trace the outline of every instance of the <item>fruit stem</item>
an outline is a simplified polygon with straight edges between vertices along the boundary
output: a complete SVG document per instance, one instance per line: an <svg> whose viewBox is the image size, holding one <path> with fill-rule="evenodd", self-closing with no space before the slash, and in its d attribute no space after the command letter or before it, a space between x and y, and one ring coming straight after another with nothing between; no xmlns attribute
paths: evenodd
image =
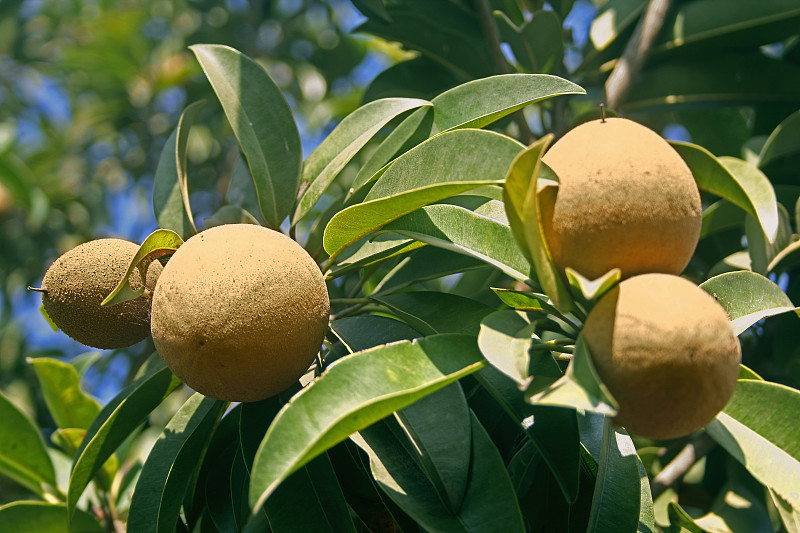
<svg viewBox="0 0 800 533"><path fill-rule="evenodd" d="M694 438L679 452L677 456L660 471L653 479L651 485L651 492L654 500L667 489L675 486L679 483L694 464L703 457L715 446L716 442L706 433L702 432Z"/></svg>
<svg viewBox="0 0 800 533"><path fill-rule="evenodd" d="M606 121L605 105L604 103L600 103L599 105L601 113L601 123L605 123Z"/></svg>
<svg viewBox="0 0 800 533"><path fill-rule="evenodd" d="M43 288L38 288L30 286L29 287L28 285L27 290L44 293L46 294L48 292L47 289Z"/></svg>

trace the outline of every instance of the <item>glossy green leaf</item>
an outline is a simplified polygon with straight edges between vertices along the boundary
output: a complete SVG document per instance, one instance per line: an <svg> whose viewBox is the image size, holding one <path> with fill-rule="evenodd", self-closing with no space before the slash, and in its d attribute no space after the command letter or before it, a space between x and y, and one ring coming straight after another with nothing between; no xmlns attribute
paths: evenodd
<svg viewBox="0 0 800 533"><path fill-rule="evenodd" d="M607 292L619 283L621 277L621 273L619 269L615 268L605 274L596 280L590 280L571 268L567 267L565 273L575 298L587 305L597 301Z"/></svg>
<svg viewBox="0 0 800 533"><path fill-rule="evenodd" d="M511 228L518 240L523 243L523 247L527 249L539 283L544 293L548 295L556 307L563 311L570 311L572 303L569 291L553 261L545 239L540 217L539 198L539 179L542 166L541 157L553 139L552 135L547 135L521 152L509 168L504 189L504 198Z"/></svg>
<svg viewBox="0 0 800 533"><path fill-rule="evenodd" d="M240 207L258 220L260 224L265 224L258 201L258 194L256 190L255 185L246 161L243 157L238 157L235 162L231 173L231 179L226 192L225 201L227 205Z"/></svg>
<svg viewBox="0 0 800 533"><path fill-rule="evenodd" d="M681 533L685 532L692 533L710 533L695 522L695 521L677 502L669 502L667 509L670 525L677 527Z"/></svg>
<svg viewBox="0 0 800 533"><path fill-rule="evenodd" d="M328 367L321 377L295 397L281 412L272 424L257 453L252 473L250 500L255 514L283 479L314 457L357 431L426 395L482 367L485 363L471 336L447 334L434 336L410 342L402 341L374 348L345 357ZM359 376L359 387L352 387L353 375Z"/></svg>
<svg viewBox="0 0 800 533"><path fill-rule="evenodd" d="M45 485L56 487L56 479L53 464L46 450L44 442L37 428L31 420L2 394L0 394L0 473L24 486L40 496L45 494Z"/></svg>
<svg viewBox="0 0 800 533"><path fill-rule="evenodd" d="M199 393L194 393L170 420L159 438L153 446L143 467L132 498L127 524L132 531L151 532L174 532L184 494L193 476L193 472L199 467L211 432L228 403L205 397Z"/></svg>
<svg viewBox="0 0 800 533"><path fill-rule="evenodd" d="M68 508L72 514L79 499L89 482L115 450L137 429L150 413L171 393L180 385L180 381L166 368L156 365L154 369L126 387L105 406L90 426L77 454L70 477L67 498Z"/></svg>
<svg viewBox="0 0 800 533"><path fill-rule="evenodd" d="M582 411L594 412L611 417L616 415L616 403L613 397L600 380L593 365L588 347L581 334L577 340L572 360L563 377L541 392L537 392L529 397L528 401L535 405L548 405L569 407Z"/></svg>
<svg viewBox="0 0 800 533"><path fill-rule="evenodd" d="M334 321L331 325L332 331L342 342L350 353L361 351L383 344L404 340L411 340L421 336L418 332L406 324L395 319L382 316L367 315L367 316L348 317Z"/></svg>
<svg viewBox="0 0 800 533"><path fill-rule="evenodd" d="M453 294L434 291L413 291L384 296L373 296L374 300L385 306L394 314L409 325L424 335L434 335L438 333L458 333L468 335L477 335L482 319L494 310L491 307L469 298Z"/></svg>
<svg viewBox="0 0 800 533"><path fill-rule="evenodd" d="M699 188L717 195L737 205L757 219L771 242L776 237L779 221L777 203L774 190L768 179L754 166L741 160L729 157L717 158L700 146L689 143L672 141L671 144L686 162L694 176Z"/></svg>
<svg viewBox="0 0 800 533"><path fill-rule="evenodd" d="M726 200L718 200L704 209L702 217L702 224L699 238L700 240L726 230L743 226L746 215L741 208Z"/></svg>
<svg viewBox="0 0 800 533"><path fill-rule="evenodd" d="M770 267L774 265L776 257L790 245L792 240L792 231L790 217L785 207L778 203L778 229L774 238L771 242L764 233L757 220L748 214L745 218L745 235L747 239L747 250L751 260L750 269L755 272L765 275L770 272Z"/></svg>
<svg viewBox="0 0 800 533"><path fill-rule="evenodd" d="M534 340L536 325L528 314L522 311L506 309L492 313L482 320L478 337L478 345L482 353L490 364L515 381L522 390L526 389L532 379L529 372L530 360L529 352Z"/></svg>
<svg viewBox="0 0 800 533"><path fill-rule="evenodd" d="M153 189L153 208L159 228L173 230L185 240L197 232L193 217L189 200L188 179L186 164L187 148L190 129L203 102L195 102L187 107L181 115L177 129L170 135L162 151L155 174Z"/></svg>
<svg viewBox="0 0 800 533"><path fill-rule="evenodd" d="M505 170L521 147L519 143L505 136L483 130L463 129L436 136L407 152L397 159L373 186L363 203L348 207L335 215L326 228L323 242L326 251L333 256L345 247L385 224L420 207L486 184L502 182Z"/></svg>
<svg viewBox="0 0 800 533"><path fill-rule="evenodd" d="M38 377L42 392L49 411L57 426L62 429L71 428L87 429L91 423L100 411L100 405L95 399L84 393L80 386L80 378L76 369L71 365L62 361L50 358L34 358L28 360Z"/></svg>
<svg viewBox="0 0 800 533"><path fill-rule="evenodd" d="M779 124L772 132L764 144L758 157L758 165L761 169L771 162L787 155L800 151L800 109L790 115Z"/></svg>
<svg viewBox="0 0 800 533"><path fill-rule="evenodd" d="M598 469L587 532L592 533L620 531L636 531L639 524L643 491L649 492L649 481L638 457L635 446L627 432L613 428L611 422L606 418L601 449L601 456L597 457ZM652 516L652 497L648 503L645 497L645 503L649 505ZM650 530L654 530L654 522L650 521Z"/></svg>
<svg viewBox="0 0 800 533"><path fill-rule="evenodd" d="M581 87L565 79L545 74L505 74L474 80L460 85L443 93L432 100L434 107L434 123L437 131L447 131L459 128L481 128L500 118L535 102L555 96L571 94L585 94Z"/></svg>
<svg viewBox="0 0 800 533"><path fill-rule="evenodd" d="M337 126L308 157L304 163L301 179L302 192L292 218L293 226L309 212L343 168L369 140L391 120L401 114L416 108L431 105L431 103L424 100L407 98L387 98L368 103L353 112L342 120Z"/></svg>
<svg viewBox="0 0 800 533"><path fill-rule="evenodd" d="M502 38L510 46L515 58L525 71L537 73L551 73L561 69L564 50L564 42L561 18L553 11L539 10L533 13L531 19L520 26L511 21L505 13L498 11L494 12L495 19Z"/></svg>
<svg viewBox="0 0 800 533"><path fill-rule="evenodd" d="M403 444L402 428L393 430L390 423L382 422L366 429L352 438L369 455L371 469L378 483L389 496L424 528L433 531L473 532L486 531L489 527L499 531L520 532L526 531L524 525L512 484L499 453L486 432L472 413L471 415L471 437L468 449L470 474L462 504L457 509L448 509L442 502L411 454ZM467 448L463 440L460 445Z"/></svg>
<svg viewBox="0 0 800 533"><path fill-rule="evenodd" d="M747 271L740 271L721 274L701 283L700 287L713 296L722 306L729 316L734 333L738 335L763 318L786 312L796 311L795 307L783 291L773 282L761 275Z"/></svg>
<svg viewBox="0 0 800 533"><path fill-rule="evenodd" d="M785 500L776 494L774 491L770 490L769 493L771 499L780 517L783 524L786 529L787 533L800 533L800 509L794 508Z"/></svg>
<svg viewBox="0 0 800 533"><path fill-rule="evenodd" d="M79 510L74 516L70 524L65 504L38 501L17 501L0 506L0 531L6 532L43 533L102 533L107 530L91 515L85 511Z"/></svg>
<svg viewBox="0 0 800 533"><path fill-rule="evenodd" d="M721 413L706 427L706 431L757 479L766 486L773 490L794 509L800 509L800 492L796 481L800 478L800 428L795 422L795 415L800 407L800 392L789 387L764 381L740 380L737 385L733 396Z"/></svg>
<svg viewBox="0 0 800 533"><path fill-rule="evenodd" d="M378 233L374 238L366 239L360 244L351 246L339 259L337 266L331 269L327 276L329 278L335 278L354 270L383 261L401 254L408 253L426 244L412 239L388 233Z"/></svg>
<svg viewBox="0 0 800 533"><path fill-rule="evenodd" d="M381 230L390 231L441 248L466 255L480 260L500 270L514 279L531 282L533 275L529 264L515 243L510 227L503 221L460 206L442 203L423 207L385 225Z"/></svg>
<svg viewBox="0 0 800 533"><path fill-rule="evenodd" d="M254 181L261 213L270 228L277 229L291 210L298 190L302 163L302 151L298 131L289 107L281 91L260 65L238 51L226 46L202 44L190 47L199 61L221 104L246 158Z"/></svg>
<svg viewBox="0 0 800 533"><path fill-rule="evenodd" d="M86 434L86 429L76 428L68 428L64 429L58 429L50 435L51 441L55 444L69 457L74 458ZM99 484L101 490L110 491L114 477L118 471L119 467L119 462L116 455L112 454L95 477L94 481Z"/></svg>
<svg viewBox="0 0 800 533"><path fill-rule="evenodd" d="M112 305L136 298L142 295L147 288L143 285L137 290L133 290L128 279L135 269L139 269L140 279L146 279L146 270L151 262L161 256L174 252L183 242L180 236L172 230L164 229L158 229L151 233L140 246L125 274L111 293L101 302L102 306Z"/></svg>
<svg viewBox="0 0 800 533"><path fill-rule="evenodd" d="M483 267L485 263L477 259L432 246L425 246L405 257L380 281L371 294L375 295L392 293L413 285L419 285L428 280L439 278L452 274L463 273ZM425 244L418 241L412 241L421 244Z"/></svg>

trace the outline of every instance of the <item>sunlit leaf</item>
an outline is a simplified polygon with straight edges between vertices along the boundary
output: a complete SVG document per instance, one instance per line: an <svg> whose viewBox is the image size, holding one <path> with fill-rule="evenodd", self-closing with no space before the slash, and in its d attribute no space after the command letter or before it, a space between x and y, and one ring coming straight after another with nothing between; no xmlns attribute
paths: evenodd
<svg viewBox="0 0 800 533"><path fill-rule="evenodd" d="M778 204L778 229L774 238L770 241L764 233L763 230L754 217L747 215L745 219L745 235L747 239L747 250L751 260L750 267L752 271L765 275L769 273L770 266L778 263L774 260L782 252L790 245L792 238L792 231L789 213L783 205Z"/></svg>
<svg viewBox="0 0 800 533"><path fill-rule="evenodd" d="M44 442L37 428L30 419L2 394L0 394L0 474L5 476L24 486L40 496L45 495L45 485L56 487L56 478L53 464L46 450Z"/></svg>
<svg viewBox="0 0 800 533"><path fill-rule="evenodd" d="M0 531L6 532L45 533L77 532L82 533L102 533L107 530L90 514L81 510L75 513L70 522L65 504L39 501L27 501L21 500L0 506Z"/></svg>
<svg viewBox="0 0 800 533"><path fill-rule="evenodd" d="M760 274L747 271L739 271L721 274L701 283L700 287L713 296L722 306L728 314L734 333L738 335L761 319L778 314L797 310L783 291L776 284Z"/></svg>
<svg viewBox="0 0 800 533"><path fill-rule="evenodd" d="M607 292L611 289L620 281L621 273L617 267L595 280L590 280L571 268L567 267L565 273L572 290L573 295L587 305L598 300Z"/></svg>
<svg viewBox="0 0 800 533"><path fill-rule="evenodd" d="M281 91L261 66L243 54L227 46L201 44L190 47L199 61L221 104L248 162L255 185L262 215L270 228L277 229L288 214L294 204L299 185L302 160L302 151L298 131L290 109Z"/></svg>
<svg viewBox="0 0 800 533"><path fill-rule="evenodd" d="M487 316L482 320L478 337L478 346L489 363L515 381L521 389L526 389L532 379L529 373L530 359L529 352L534 340L536 325L527 313L520 311L507 309L495 312Z"/></svg>
<svg viewBox="0 0 800 533"><path fill-rule="evenodd" d="M80 378L78 372L71 364L51 358L33 358L28 360L37 375L47 407L57 426L62 429L71 428L87 429L100 410L100 404L93 398L84 393L80 386Z"/></svg>

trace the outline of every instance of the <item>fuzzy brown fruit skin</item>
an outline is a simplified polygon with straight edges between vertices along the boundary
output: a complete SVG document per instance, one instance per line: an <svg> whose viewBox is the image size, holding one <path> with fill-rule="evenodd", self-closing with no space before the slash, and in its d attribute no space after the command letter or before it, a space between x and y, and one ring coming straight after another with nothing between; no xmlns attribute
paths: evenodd
<svg viewBox="0 0 800 533"><path fill-rule="evenodd" d="M105 349L121 348L133 345L148 336L150 332L149 320L151 299L148 294L116 305L101 307L101 303L113 290L125 274L139 247L135 243L120 239L97 239L77 246L59 257L48 269L44 277L42 298L44 307L53 322L65 333L82 344L96 348ZM152 262L147 273L147 287L152 289L162 268L160 263ZM141 279L136 269L130 277L131 287L137 291L141 286Z"/></svg>
<svg viewBox="0 0 800 533"><path fill-rule="evenodd" d="M638 435L654 439L675 438L690 434L708 424L730 399L736 385L741 357L740 345L730 326L727 314L714 298L688 280L672 275L653 273L629 278L601 298L591 311L584 325L583 334L598 374L620 406L615 423Z"/></svg>
<svg viewBox="0 0 800 533"><path fill-rule="evenodd" d="M616 267L621 269L623 279L640 273L653 272L680 274L689 262L698 242L702 215L699 192L691 172L678 153L663 139L650 129L626 119L610 118L586 123L571 130L544 155L543 160L559 177L559 188L548 187L540 195L540 210L544 234L555 264L563 272L568 266L593 280Z"/></svg>
<svg viewBox="0 0 800 533"><path fill-rule="evenodd" d="M153 296L151 330L156 349L173 372L190 387L207 396L228 401L256 401L275 395L295 383L307 370L320 349L329 321L329 300L323 276L315 262L299 244L281 233L257 225L231 224L208 229L187 240L167 262Z"/></svg>

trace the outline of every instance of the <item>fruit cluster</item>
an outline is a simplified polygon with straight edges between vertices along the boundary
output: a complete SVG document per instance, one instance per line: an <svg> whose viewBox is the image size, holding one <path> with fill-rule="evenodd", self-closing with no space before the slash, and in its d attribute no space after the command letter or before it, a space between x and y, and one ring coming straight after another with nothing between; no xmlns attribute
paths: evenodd
<svg viewBox="0 0 800 533"><path fill-rule="evenodd" d="M155 347L170 369L190 387L210 397L231 401L258 401L283 391L299 379L316 357L328 327L329 303L325 281L316 263L299 244L281 233L256 225L234 224L210 228L186 240L163 267L157 260L148 267L145 294L132 300L104 307L100 304L124 276L139 247L133 243L117 239L97 239L74 248L55 260L43 278L43 305L50 318L62 331L81 343L98 348L123 348L152 335ZM128 278L133 290L142 288L137 270Z"/></svg>
<svg viewBox="0 0 800 533"><path fill-rule="evenodd" d="M738 378L741 349L724 310L714 298L690 281L679 277L691 258L699 238L702 212L699 192L692 173L677 152L653 131L628 119L610 118L585 123L568 132L542 159L559 177L559 187L547 187L540 192L541 226L554 263L562 272L568 267L588 277L596 279L615 267L620 269L623 281L599 300L587 316L582 332L598 374L620 406L615 422L636 434L655 439L675 438L692 433L711 421L731 397Z"/></svg>

